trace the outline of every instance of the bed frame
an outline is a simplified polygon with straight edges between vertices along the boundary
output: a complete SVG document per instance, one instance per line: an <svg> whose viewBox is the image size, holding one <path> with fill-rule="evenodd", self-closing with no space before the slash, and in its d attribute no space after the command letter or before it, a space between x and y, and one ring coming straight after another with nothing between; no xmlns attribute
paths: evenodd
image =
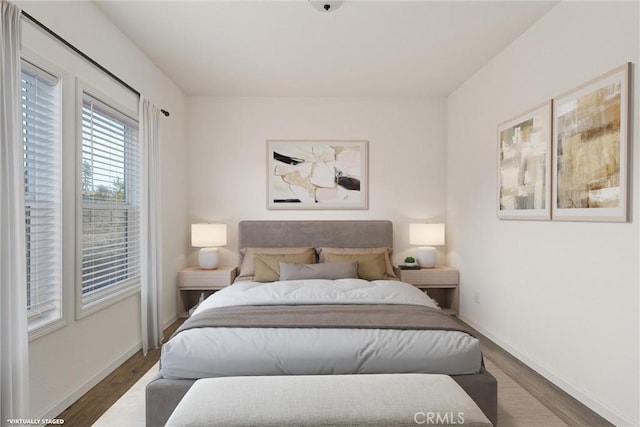
<svg viewBox="0 0 640 427"><path fill-rule="evenodd" d="M389 221L366 220L362 221L241 221L238 226L238 248L259 247L393 247L393 224ZM146 422L149 427L163 426L179 402L196 380L178 380L164 379L159 372L146 387ZM476 403L493 424L497 426L497 383L494 377L484 369L480 374L451 376Z"/></svg>

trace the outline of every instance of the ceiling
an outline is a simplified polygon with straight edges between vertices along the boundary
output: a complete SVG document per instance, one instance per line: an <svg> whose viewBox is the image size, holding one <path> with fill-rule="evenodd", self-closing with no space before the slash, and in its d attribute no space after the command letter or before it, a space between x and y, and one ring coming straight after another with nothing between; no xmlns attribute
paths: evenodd
<svg viewBox="0 0 640 427"><path fill-rule="evenodd" d="M273 1L228 0L224 1L95 1L96 5L108 18L188 95L240 96L349 97L393 96L447 96L553 7L558 1L403 1L347 0L336 11L325 13L316 10L305 0Z"/></svg>

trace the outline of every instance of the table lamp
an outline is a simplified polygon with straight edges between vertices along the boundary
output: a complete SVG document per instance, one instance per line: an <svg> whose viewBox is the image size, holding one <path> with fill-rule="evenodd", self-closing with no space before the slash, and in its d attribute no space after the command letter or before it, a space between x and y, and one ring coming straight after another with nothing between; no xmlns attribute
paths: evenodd
<svg viewBox="0 0 640 427"><path fill-rule="evenodd" d="M421 267L427 268L431 268L435 267L437 259L437 252L435 246L440 246L445 244L445 224L410 224L409 235L410 244L420 246L417 250L416 255L416 260Z"/></svg>
<svg viewBox="0 0 640 427"><path fill-rule="evenodd" d="M194 247L200 247L199 254L199 267L203 269L214 269L218 266L219 260L219 256L218 247L225 246L227 242L227 231L226 224L191 224L191 245Z"/></svg>

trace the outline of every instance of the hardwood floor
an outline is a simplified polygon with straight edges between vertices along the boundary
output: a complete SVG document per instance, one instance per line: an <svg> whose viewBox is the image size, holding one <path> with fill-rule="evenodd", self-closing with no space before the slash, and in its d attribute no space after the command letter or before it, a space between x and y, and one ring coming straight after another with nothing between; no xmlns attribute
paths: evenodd
<svg viewBox="0 0 640 427"><path fill-rule="evenodd" d="M515 382L532 395L564 422L570 426L581 427L590 427L613 426L613 425L546 379L471 327L465 324L469 328L474 331L481 342L483 354Z"/></svg>
<svg viewBox="0 0 640 427"><path fill-rule="evenodd" d="M484 354L489 359L512 379L536 398L564 422L570 426L587 427L613 426L613 425L554 385L478 332L477 336L481 341ZM160 359L160 350L150 350L145 358L141 351L133 356L57 417L65 420L65 425L74 426L90 426ZM180 319L165 330L165 337L169 337L183 323L184 319Z"/></svg>
<svg viewBox="0 0 640 427"><path fill-rule="evenodd" d="M147 356L143 356L141 350L129 359L58 416L58 418L65 420L65 425L72 426L90 426L132 386L160 359L160 349L153 349L148 351ZM183 323L185 319L179 319L163 331L165 337L170 337L177 328Z"/></svg>

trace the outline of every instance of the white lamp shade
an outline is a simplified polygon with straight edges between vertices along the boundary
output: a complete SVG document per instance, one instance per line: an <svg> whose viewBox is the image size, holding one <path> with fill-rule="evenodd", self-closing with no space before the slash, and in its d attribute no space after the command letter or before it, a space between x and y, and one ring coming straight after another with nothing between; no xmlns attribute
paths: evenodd
<svg viewBox="0 0 640 427"><path fill-rule="evenodd" d="M214 247L225 246L227 243L227 229L226 224L191 224L191 245L194 247Z"/></svg>
<svg viewBox="0 0 640 427"><path fill-rule="evenodd" d="M441 246L445 244L445 224L410 224L409 233L409 242L411 245L426 246Z"/></svg>

